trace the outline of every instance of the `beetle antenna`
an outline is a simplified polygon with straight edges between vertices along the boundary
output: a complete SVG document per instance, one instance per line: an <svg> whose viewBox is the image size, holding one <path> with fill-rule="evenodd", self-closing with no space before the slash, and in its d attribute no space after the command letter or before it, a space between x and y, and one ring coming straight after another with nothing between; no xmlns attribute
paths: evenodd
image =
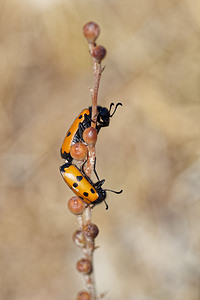
<svg viewBox="0 0 200 300"><path fill-rule="evenodd" d="M106 210L109 208L107 203L104 199L104 202L106 206Z"/></svg>
<svg viewBox="0 0 200 300"><path fill-rule="evenodd" d="M93 169L98 181L100 181L99 177L96 171L96 158L95 156L94 165Z"/></svg>
<svg viewBox="0 0 200 300"><path fill-rule="evenodd" d="M114 110L112 114L110 114L110 118L111 117L114 115L118 106L122 106L122 103L120 102L119 101L116 105ZM115 103L111 103L110 106L109 113L110 113L111 109L114 104Z"/></svg>
<svg viewBox="0 0 200 300"><path fill-rule="evenodd" d="M109 113L110 114L111 109L114 104L113 102L110 104Z"/></svg>
<svg viewBox="0 0 200 300"><path fill-rule="evenodd" d="M120 192L108 189L105 189L105 191L109 191L117 194L120 194L124 191L122 190L118 191Z"/></svg>

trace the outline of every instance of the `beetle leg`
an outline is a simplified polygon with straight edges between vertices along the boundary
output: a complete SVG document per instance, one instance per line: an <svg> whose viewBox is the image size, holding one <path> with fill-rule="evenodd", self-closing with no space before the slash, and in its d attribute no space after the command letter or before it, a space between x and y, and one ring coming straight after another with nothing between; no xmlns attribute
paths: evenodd
<svg viewBox="0 0 200 300"><path fill-rule="evenodd" d="M93 169L98 181L100 181L99 177L96 171L96 158L95 156L94 167Z"/></svg>

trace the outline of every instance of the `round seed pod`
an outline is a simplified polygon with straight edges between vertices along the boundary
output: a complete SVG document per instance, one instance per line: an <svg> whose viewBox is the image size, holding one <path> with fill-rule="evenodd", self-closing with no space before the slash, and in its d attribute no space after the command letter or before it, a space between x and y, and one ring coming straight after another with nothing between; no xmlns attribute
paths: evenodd
<svg viewBox="0 0 200 300"><path fill-rule="evenodd" d="M82 214L85 208L85 204L84 203L79 197L75 196L71 198L68 201L68 207L71 212L76 215L78 215Z"/></svg>
<svg viewBox="0 0 200 300"><path fill-rule="evenodd" d="M102 46L99 45L99 46L94 47L92 53L92 55L97 61L98 62L100 63L104 58L106 55L106 49Z"/></svg>
<svg viewBox="0 0 200 300"><path fill-rule="evenodd" d="M90 300L91 299L90 294L86 291L82 291L78 293L76 300Z"/></svg>
<svg viewBox="0 0 200 300"><path fill-rule="evenodd" d="M88 145L93 147L94 146L95 146L97 139L97 131L96 129L92 127L88 127L88 128L84 130L83 134L83 138L84 140L87 144Z"/></svg>
<svg viewBox="0 0 200 300"><path fill-rule="evenodd" d="M87 154L87 146L85 144L78 142L80 143L76 143L71 146L70 153L73 159L77 160L81 160L82 161L86 158Z"/></svg>
<svg viewBox="0 0 200 300"><path fill-rule="evenodd" d="M90 274L92 270L92 265L90 260L83 258L81 259L77 262L76 267L79 272L83 274Z"/></svg>
<svg viewBox="0 0 200 300"><path fill-rule="evenodd" d="M88 23L84 25L83 29L83 33L85 37L89 43L94 43L96 40L100 33L100 28L98 24L94 22L88 22Z"/></svg>
<svg viewBox="0 0 200 300"><path fill-rule="evenodd" d="M99 232L99 230L97 226L98 225L92 224L94 223L91 223L87 224L84 228L84 233L86 237L92 240L94 240L97 236Z"/></svg>

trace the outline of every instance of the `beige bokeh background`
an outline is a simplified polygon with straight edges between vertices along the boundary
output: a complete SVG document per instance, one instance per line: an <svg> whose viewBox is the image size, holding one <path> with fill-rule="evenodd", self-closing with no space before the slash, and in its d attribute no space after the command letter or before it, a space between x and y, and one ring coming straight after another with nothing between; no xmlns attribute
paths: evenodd
<svg viewBox="0 0 200 300"><path fill-rule="evenodd" d="M63 162L59 155L59 150L66 131L81 109L91 104L89 89L92 85L91 61L86 42L82 35L82 26L92 19L101 25L101 33L98 42L106 47L108 52L104 61L106 68L102 76L98 104L109 107L110 102L124 102L112 119L109 127L101 130L97 145L97 170L100 177L106 179L105 187L124 191L122 195L108 194L109 211L103 204L94 209L93 222L99 226L100 232L96 242L100 247L95 254L95 271L98 291L108 293L105 299L114 300L189 300L197 300L200 296L200 124L200 6L198 1L190 0L169 1L143 0L105 0L65 1L7 0L0 3L0 130L1 137L0 157L0 300L68 300L75 299L76 292L84 287L83 280L75 269L75 263L82 255L70 239L76 227L76 218L67 210L67 201L73 194L64 183L59 173L59 167Z"/></svg>

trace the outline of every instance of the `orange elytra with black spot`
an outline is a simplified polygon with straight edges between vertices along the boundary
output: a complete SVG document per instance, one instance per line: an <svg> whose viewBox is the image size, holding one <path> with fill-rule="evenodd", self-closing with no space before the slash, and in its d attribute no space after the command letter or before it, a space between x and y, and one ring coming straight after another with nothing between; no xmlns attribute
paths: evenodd
<svg viewBox="0 0 200 300"><path fill-rule="evenodd" d="M60 167L60 171L63 178L72 191L86 203L89 204L95 204L93 205L100 203L105 200L106 196L106 191L103 189L101 187L105 180L98 181L98 182L94 184L89 177L85 174L79 168L74 165L70 163L66 163Z"/></svg>
<svg viewBox="0 0 200 300"><path fill-rule="evenodd" d="M73 159L70 154L70 150L72 145L79 142L84 142L83 137L83 133L85 129L91 126L92 107L88 107L81 111L81 112L74 121L70 128L68 130L60 150L61 157L68 161L68 162L72 162ZM109 110L105 107L97 106L97 114L98 112L96 127L97 132L98 134L101 128L101 127L105 127L109 126L110 119L114 114L116 110L119 105L123 105L121 103L117 103L112 114L111 113L111 109L114 104L115 103L111 103L110 106Z"/></svg>

